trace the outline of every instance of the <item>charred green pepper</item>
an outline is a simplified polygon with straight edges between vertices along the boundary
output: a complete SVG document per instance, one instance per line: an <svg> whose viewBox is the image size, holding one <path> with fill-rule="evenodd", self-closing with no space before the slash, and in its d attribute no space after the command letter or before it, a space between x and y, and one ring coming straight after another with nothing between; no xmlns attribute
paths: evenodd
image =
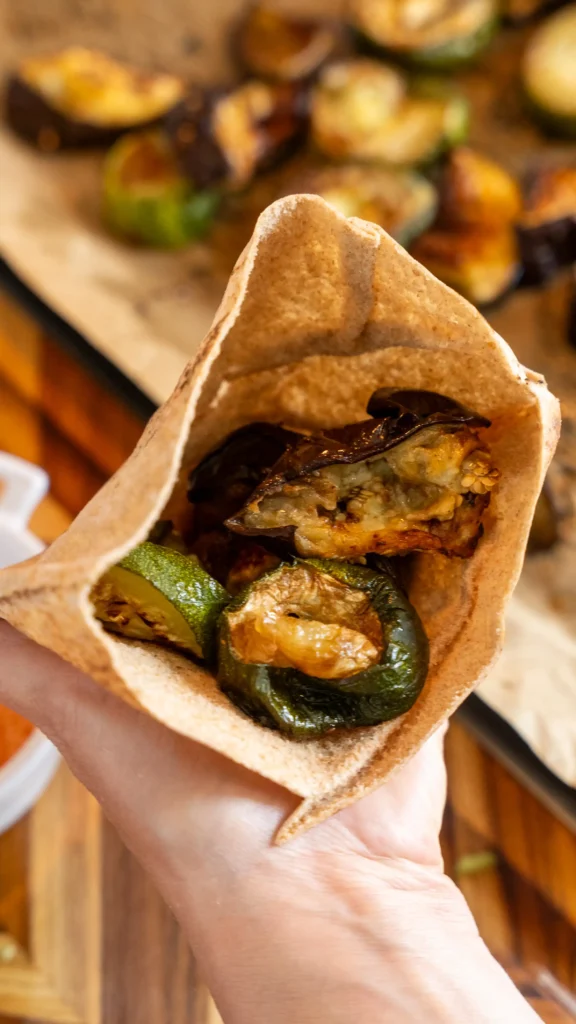
<svg viewBox="0 0 576 1024"><path fill-rule="evenodd" d="M220 201L218 194L213 191L196 191L180 172L168 141L160 131L129 134L118 141L107 154L104 169L103 214L108 227L114 232L128 239L156 247L177 248L204 236L210 227Z"/></svg>
<svg viewBox="0 0 576 1024"><path fill-rule="evenodd" d="M490 422L439 395L433 403L429 392L387 391L380 417L301 438L289 446L238 513L226 519L227 527L244 535L280 537L294 545L299 555L332 558L357 558L371 552L392 555L427 550L465 557L471 556L482 533L481 519L499 475L492 465L489 451L479 438L478 431ZM375 412L374 396L368 411Z"/></svg>
<svg viewBox="0 0 576 1024"><path fill-rule="evenodd" d="M224 588L203 569L197 558L147 541L139 545L116 565L111 567L92 588L91 597L96 616L107 630L129 638L172 646L203 659L210 659L213 653L217 620L229 597Z"/></svg>
<svg viewBox="0 0 576 1024"><path fill-rule="evenodd" d="M184 93L184 80L174 75L146 72L124 65L99 52L79 47L72 47L54 54L25 59L8 81L6 100L6 118L15 132L45 152L68 148L109 144L124 132L147 126L159 120L180 100Z"/></svg>
<svg viewBox="0 0 576 1024"><path fill-rule="evenodd" d="M282 565L247 588L223 613L219 633L218 674L219 686L232 702L259 724L282 731L293 739L312 739L335 729L374 725L405 713L414 704L424 685L428 668L428 642L419 617L393 576L364 567L329 561L314 560Z"/></svg>
<svg viewBox="0 0 576 1024"><path fill-rule="evenodd" d="M534 32L524 56L522 72L524 89L531 109L537 119L545 129L557 134L576 139L576 4L572 3L549 18Z"/></svg>
<svg viewBox="0 0 576 1024"><path fill-rule="evenodd" d="M464 139L468 129L468 105L462 96L442 83L431 79L409 84L407 77L396 68L369 59L357 59L332 64L323 69L312 91L311 106L311 138L318 150L329 159L357 161L398 166L412 166L428 163Z"/></svg>
<svg viewBox="0 0 576 1024"><path fill-rule="evenodd" d="M419 0L353 0L351 10L352 22L368 45L391 55L416 67L445 71L469 63L486 48L494 35L498 24L499 0L428 0L424 4Z"/></svg>

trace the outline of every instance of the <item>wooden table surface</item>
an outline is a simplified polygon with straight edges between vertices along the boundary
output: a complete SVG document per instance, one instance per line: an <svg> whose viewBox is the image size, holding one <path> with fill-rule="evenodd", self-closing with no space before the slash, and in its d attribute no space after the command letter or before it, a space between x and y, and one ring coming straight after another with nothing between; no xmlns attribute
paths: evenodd
<svg viewBox="0 0 576 1024"><path fill-rule="evenodd" d="M15 1024L30 1018L50 1024L215 1024L218 1017L176 924L144 873L81 786L62 767L35 812L0 839L0 1022ZM447 870L457 879L489 947L503 963L545 1021L559 1024L576 1019L576 836L539 802L456 721L448 734L449 800L442 834ZM51 476L51 491L34 515L32 527L45 541L53 540L130 451L142 430L143 417L56 337L49 336L15 301L0 293L0 448L43 466Z"/></svg>

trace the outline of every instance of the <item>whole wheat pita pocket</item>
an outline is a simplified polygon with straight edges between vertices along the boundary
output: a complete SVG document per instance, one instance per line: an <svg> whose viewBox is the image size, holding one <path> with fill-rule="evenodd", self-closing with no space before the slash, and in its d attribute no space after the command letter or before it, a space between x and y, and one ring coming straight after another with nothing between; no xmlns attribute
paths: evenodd
<svg viewBox="0 0 576 1024"><path fill-rule="evenodd" d="M375 788L412 755L483 677L501 650L504 610L519 575L535 502L557 440L559 406L540 377L525 369L474 308L430 275L382 230L359 220L343 218L317 196L291 196L272 205L260 217L253 238L238 261L215 321L195 361L187 367L172 395L151 420L131 457L85 508L66 533L36 560L0 573L0 614L25 633L87 672L102 685L179 732L209 746L282 785L304 799L279 831L279 841L293 836ZM332 427L364 419L368 397L380 386L429 389L453 397L493 421L486 435L502 477L485 520L485 535L471 560L450 559L437 555L417 555L410 597L424 623L431 645L430 672L422 695L406 715L384 724L297 743L252 722L226 700L209 672L172 651L107 635L93 617L88 592L100 575L146 536L169 502L181 500L188 471L235 429L255 421L282 422L299 430Z"/></svg>

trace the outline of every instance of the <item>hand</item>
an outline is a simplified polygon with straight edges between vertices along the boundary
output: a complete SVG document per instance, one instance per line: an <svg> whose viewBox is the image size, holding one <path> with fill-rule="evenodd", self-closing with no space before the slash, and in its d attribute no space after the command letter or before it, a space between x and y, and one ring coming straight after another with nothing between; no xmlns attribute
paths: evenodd
<svg viewBox="0 0 576 1024"><path fill-rule="evenodd" d="M291 843L276 848L271 841L279 825L298 802L296 797L212 751L175 734L102 690L85 676L0 621L0 700L32 720L55 742L77 776L93 792L134 853L148 869L189 936L205 976L216 997L226 1024L290 1024L393 1021L510 1021L537 1020L483 947L461 896L443 872L438 836L444 805L446 784L440 731L388 784Z"/></svg>

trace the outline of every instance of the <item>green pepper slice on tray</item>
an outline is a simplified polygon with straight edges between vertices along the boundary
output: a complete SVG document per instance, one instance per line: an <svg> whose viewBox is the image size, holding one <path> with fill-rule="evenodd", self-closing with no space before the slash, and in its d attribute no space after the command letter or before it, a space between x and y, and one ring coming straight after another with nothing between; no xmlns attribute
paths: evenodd
<svg viewBox="0 0 576 1024"><path fill-rule="evenodd" d="M204 570L196 557L147 541L141 544L105 573L92 589L91 597L96 616L107 630L132 639L155 642L175 647L203 659L210 659L213 653L217 619L230 598L225 589Z"/></svg>
<svg viewBox="0 0 576 1024"><path fill-rule="evenodd" d="M374 725L405 713L415 702L424 684L428 667L428 641L417 613L392 575L362 566L327 560L302 560L284 564L247 587L222 614L219 635L218 685L231 701L259 724L282 731L293 739L315 738L335 729Z"/></svg>

